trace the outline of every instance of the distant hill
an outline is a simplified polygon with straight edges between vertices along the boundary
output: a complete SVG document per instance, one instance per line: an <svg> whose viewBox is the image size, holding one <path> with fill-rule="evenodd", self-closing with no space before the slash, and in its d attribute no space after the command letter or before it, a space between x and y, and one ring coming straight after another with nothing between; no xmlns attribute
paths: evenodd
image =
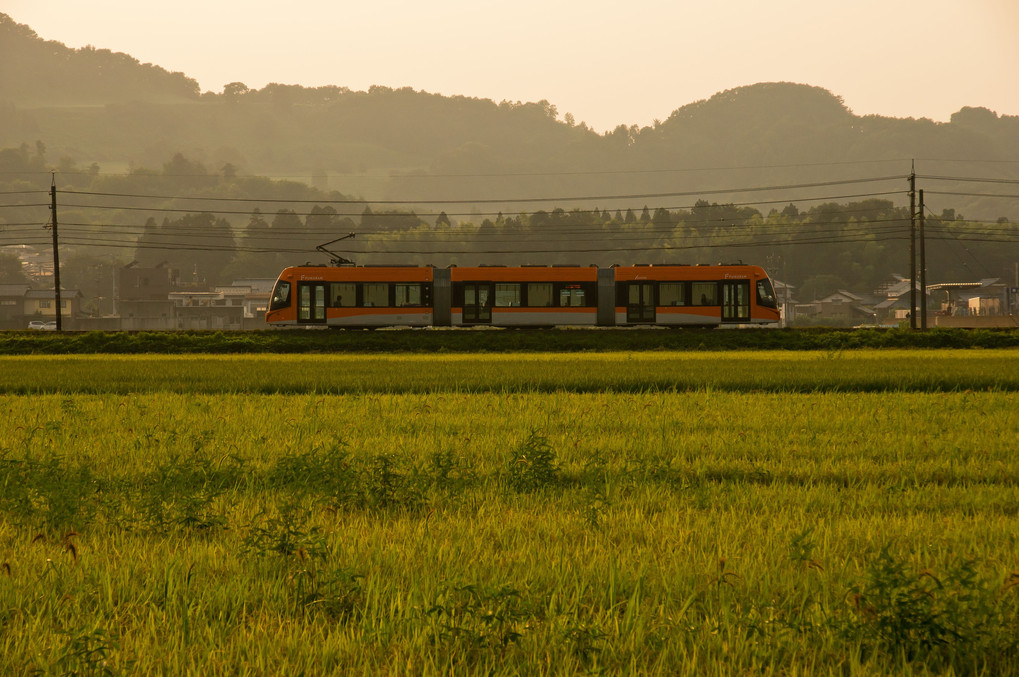
<svg viewBox="0 0 1019 677"><path fill-rule="evenodd" d="M370 199L491 199L520 196L622 195L795 184L867 176L906 176L911 158L916 158L919 173L1019 177L1019 165L1000 162L1019 158L1019 116L1001 116L984 108L963 108L947 122L854 115L837 96L821 88L791 83L763 83L732 89L681 107L664 121L645 128L620 126L602 135L561 116L550 102L502 102L381 87L355 92L341 86L310 88L273 83L257 91L235 82L222 93L200 93L196 81L125 55L91 47L77 50L42 40L29 28L0 13L0 148L43 142L50 162L98 163L103 171L121 171L129 167L159 167L178 152L215 170L229 163L243 173L295 178ZM971 216L990 218L1016 211L1011 201L959 196L950 205ZM753 199L803 197L803 192L754 193ZM747 200L747 195L712 193L711 200Z"/></svg>
<svg viewBox="0 0 1019 677"><path fill-rule="evenodd" d="M143 64L128 55L90 46L79 49L71 49L56 41L44 41L29 27L16 23L7 14L0 14L0 99L23 106L104 104L133 100L170 101L194 99L200 94L197 82L180 73L172 73L151 64Z"/></svg>

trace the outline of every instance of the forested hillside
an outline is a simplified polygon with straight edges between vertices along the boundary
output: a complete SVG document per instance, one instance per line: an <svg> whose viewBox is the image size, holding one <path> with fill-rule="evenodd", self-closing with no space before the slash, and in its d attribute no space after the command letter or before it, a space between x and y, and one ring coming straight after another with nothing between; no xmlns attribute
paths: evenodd
<svg viewBox="0 0 1019 677"><path fill-rule="evenodd" d="M365 263L409 261L442 265L487 259L508 263L686 262L769 259L794 284L820 292L839 286L866 290L891 273L906 273L906 177L915 158L919 187L928 189L933 276L940 280L1003 276L1017 256L1008 243L1019 215L1010 192L945 178L1019 179L1019 117L966 107L946 122L855 115L837 95L820 88L792 83L764 83L738 88L678 108L667 119L643 128L624 125L599 134L546 101L528 103L485 100L379 87L355 92L341 86L311 88L273 83L257 91L235 82L219 93L200 93L195 80L105 49L67 49L0 15L0 190L48 189L53 169L64 198L69 267L80 260L166 260L208 284L234 276L273 275L281 265L315 259L314 245L357 230L357 238L345 245ZM46 217L13 203L0 211L5 243L44 244L46 236L31 229ZM149 198L113 198L91 193L145 195Z"/></svg>

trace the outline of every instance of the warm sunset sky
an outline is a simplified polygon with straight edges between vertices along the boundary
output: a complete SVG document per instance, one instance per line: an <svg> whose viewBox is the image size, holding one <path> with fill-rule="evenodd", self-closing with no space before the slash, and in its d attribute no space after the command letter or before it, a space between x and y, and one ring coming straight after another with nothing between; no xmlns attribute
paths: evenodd
<svg viewBox="0 0 1019 677"><path fill-rule="evenodd" d="M0 10L45 38L77 48L88 44L121 52L197 79L203 90L220 91L227 82L240 81L255 89L271 82L311 86L338 85L363 91L373 84L500 100L531 101L545 99L601 132L621 124L646 125L681 106L729 88L765 81L789 81L821 86L841 96L855 113L945 120L963 106L985 106L1002 114L1019 115L1019 0L496 0L366 0L356 3L339 0L142 0L1 0Z"/></svg>

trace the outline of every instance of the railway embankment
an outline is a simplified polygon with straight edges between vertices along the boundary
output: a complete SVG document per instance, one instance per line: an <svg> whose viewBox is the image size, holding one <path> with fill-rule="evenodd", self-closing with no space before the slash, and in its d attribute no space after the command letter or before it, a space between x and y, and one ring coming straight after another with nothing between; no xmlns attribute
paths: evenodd
<svg viewBox="0 0 1019 677"><path fill-rule="evenodd" d="M583 329L488 329L275 330L247 332L200 331L172 332L0 332L0 354L13 355L42 354L191 354L300 353L456 353L625 351L782 350L925 349L958 349L1019 348L1019 329L955 329L939 328L920 333L904 329L780 329L712 330L641 328Z"/></svg>

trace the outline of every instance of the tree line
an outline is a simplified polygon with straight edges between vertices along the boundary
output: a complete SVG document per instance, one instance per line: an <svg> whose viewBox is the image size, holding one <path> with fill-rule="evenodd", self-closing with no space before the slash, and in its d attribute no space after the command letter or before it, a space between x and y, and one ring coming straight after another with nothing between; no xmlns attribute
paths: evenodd
<svg viewBox="0 0 1019 677"><path fill-rule="evenodd" d="M697 199L689 207L638 205L610 208L555 207L526 211L480 207L390 208L314 188L300 182L239 175L229 163L213 171L177 152L156 170L140 168L109 176L92 167L55 166L47 161L45 144L0 150L0 191L48 189L51 169L56 171L58 186L75 206L61 207L61 221L72 225L62 229L62 272L65 286L81 288L86 297L111 298L116 267L133 260L147 266L167 265L181 286L209 287L242 279L275 277L285 266L329 261L315 246L354 232L356 236L335 246L359 264L473 265L484 264L688 264L742 261L764 264L774 276L796 286L798 299L809 300L840 288L869 293L893 273L908 274L908 208L882 197L840 202L791 202L768 207ZM990 223L968 221L952 208L927 218L929 282L964 281L1008 275L1015 254L1000 242L1019 239L1019 227L1005 219ZM14 198L0 214L0 226L42 220L48 215L44 208L26 206L39 197L25 197L21 207ZM34 283L21 269L17 255L9 250L0 257L0 283ZM48 249L37 232L8 226L2 236L4 245L17 244L18 234L36 238L37 249Z"/></svg>

